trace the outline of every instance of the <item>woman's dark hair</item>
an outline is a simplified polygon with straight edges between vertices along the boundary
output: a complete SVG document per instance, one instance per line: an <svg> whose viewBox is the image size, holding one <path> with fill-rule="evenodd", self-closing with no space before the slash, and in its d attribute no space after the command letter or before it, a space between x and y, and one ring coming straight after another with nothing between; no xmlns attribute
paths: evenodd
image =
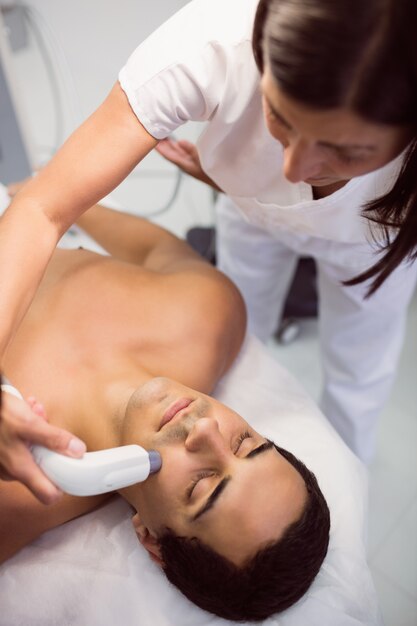
<svg viewBox="0 0 417 626"><path fill-rule="evenodd" d="M417 39L414 32L417 21L417 2L412 0L259 0L253 31L253 51L258 68L263 72L266 55L273 76L282 90L291 97L313 108L322 109L341 107L348 108L370 122L409 127L414 135L407 149L400 173L391 190L385 195L370 202L363 207L363 215L381 227L384 239L381 247L386 253L369 269L345 284L351 285L373 278L368 295L374 292L404 259L417 259Z"/></svg>
<svg viewBox="0 0 417 626"><path fill-rule="evenodd" d="M198 606L223 618L236 621L260 621L291 606L305 594L316 576L326 555L329 541L330 518L329 509L315 477L304 464L288 451L275 446L276 450L291 463L304 479L307 491L307 498L301 517L289 526L279 540L263 548L240 568L196 538L179 537L169 529L158 539L166 576L185 596Z"/></svg>

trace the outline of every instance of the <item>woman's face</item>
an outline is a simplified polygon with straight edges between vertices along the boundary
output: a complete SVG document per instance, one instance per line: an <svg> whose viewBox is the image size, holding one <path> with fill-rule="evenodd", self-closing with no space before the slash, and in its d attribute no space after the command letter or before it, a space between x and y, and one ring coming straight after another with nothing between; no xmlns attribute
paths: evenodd
<svg viewBox="0 0 417 626"><path fill-rule="evenodd" d="M408 127L384 125L369 122L349 110L340 108L336 109L322 110L310 108L286 96L279 88L267 65L261 83L264 113L268 130L284 147L284 174L289 181L295 183L303 181L315 187L321 187L348 181L352 178L380 168L396 157L407 145L412 138L412 132Z"/></svg>

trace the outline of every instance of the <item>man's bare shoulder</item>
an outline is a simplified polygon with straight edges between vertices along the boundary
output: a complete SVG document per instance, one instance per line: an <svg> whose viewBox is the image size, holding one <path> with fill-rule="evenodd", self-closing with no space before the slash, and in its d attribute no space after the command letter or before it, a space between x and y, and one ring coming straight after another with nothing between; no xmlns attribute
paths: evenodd
<svg viewBox="0 0 417 626"><path fill-rule="evenodd" d="M188 337L194 336L195 340L205 338L205 344L210 348L217 363L222 353L224 357L224 373L233 361L241 346L246 330L246 309L243 298L235 284L225 275L217 269L207 263L193 262L191 260L178 266L177 271L166 275L165 283L169 291L177 300L179 309L183 318L188 320Z"/></svg>
<svg viewBox="0 0 417 626"><path fill-rule="evenodd" d="M132 263L109 256L103 256L87 251L61 251L55 259L55 269L51 268L52 276L49 286L60 291L60 302L65 304L66 316L71 317L74 308L82 295L85 316L90 309L96 310L104 299L108 299L108 294L114 294L105 311L112 310L112 315L117 317L114 307L120 312L128 310L135 320L151 335L150 325L162 315L172 324L175 319L176 334L183 332L185 336L204 337L207 345L228 345L230 355L235 355L240 346L246 329L246 310L242 296L232 281L190 248L187 243L173 236L166 239L166 244L158 247L153 258L151 253L144 264ZM73 299L76 292L78 299ZM51 288L46 292L52 294Z"/></svg>
<svg viewBox="0 0 417 626"><path fill-rule="evenodd" d="M150 251L143 264L145 268L163 273L171 273L191 269L198 272L209 273L212 267L208 261L199 254L184 240L165 230L159 229L157 242Z"/></svg>

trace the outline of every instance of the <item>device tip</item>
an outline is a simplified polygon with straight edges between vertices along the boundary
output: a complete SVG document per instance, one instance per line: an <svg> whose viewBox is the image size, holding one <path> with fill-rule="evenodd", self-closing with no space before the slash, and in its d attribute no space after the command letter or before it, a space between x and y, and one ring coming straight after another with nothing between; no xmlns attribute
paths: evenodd
<svg viewBox="0 0 417 626"><path fill-rule="evenodd" d="M150 465L150 472L151 474L156 472L159 471L162 465L162 460L161 456L158 452L154 450L150 450L149 452L148 450Z"/></svg>

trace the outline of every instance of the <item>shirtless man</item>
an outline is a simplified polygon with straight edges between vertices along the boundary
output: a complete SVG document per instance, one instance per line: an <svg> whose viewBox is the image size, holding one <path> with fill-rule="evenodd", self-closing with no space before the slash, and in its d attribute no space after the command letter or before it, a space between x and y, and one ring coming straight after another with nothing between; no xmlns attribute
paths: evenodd
<svg viewBox="0 0 417 626"><path fill-rule="evenodd" d="M173 235L144 220L95 205L79 222L112 256L102 256L86 250L57 250L31 307L6 354L4 375L26 396L31 393L41 400L52 423L72 432L86 443L90 451L133 443L160 451L163 468L144 482L120 491L136 511L133 520L139 539L170 580L198 605L228 619L261 619L294 603L311 584L328 549L329 512L314 477L299 461L261 436L239 415L207 395L231 365L240 348L245 332L245 311L241 296L232 283ZM4 561L44 531L90 511L104 501L107 495L80 498L67 495L51 506L42 505L22 483L0 481L0 561ZM199 580L195 580L196 562L201 562ZM205 559L211 559L213 567L206 573ZM166 422L167 411L173 418ZM177 562L185 562L182 571Z"/></svg>

